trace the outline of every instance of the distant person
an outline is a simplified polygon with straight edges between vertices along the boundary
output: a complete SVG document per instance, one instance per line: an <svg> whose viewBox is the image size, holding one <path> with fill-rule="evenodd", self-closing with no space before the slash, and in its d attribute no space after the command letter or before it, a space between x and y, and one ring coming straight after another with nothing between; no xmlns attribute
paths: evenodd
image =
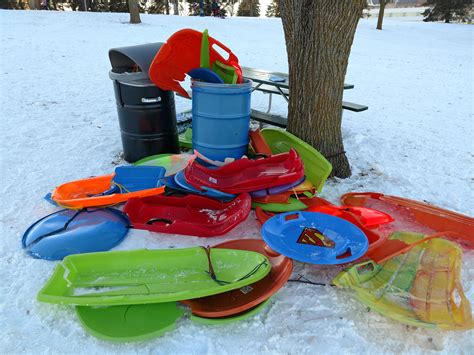
<svg viewBox="0 0 474 355"><path fill-rule="evenodd" d="M211 2L211 7L212 15L215 17L219 17L224 18L223 14L221 12L220 6L216 0L215 0Z"/></svg>
<svg viewBox="0 0 474 355"><path fill-rule="evenodd" d="M40 7L41 10L49 10L48 3L48 1L46 0L41 0Z"/></svg>

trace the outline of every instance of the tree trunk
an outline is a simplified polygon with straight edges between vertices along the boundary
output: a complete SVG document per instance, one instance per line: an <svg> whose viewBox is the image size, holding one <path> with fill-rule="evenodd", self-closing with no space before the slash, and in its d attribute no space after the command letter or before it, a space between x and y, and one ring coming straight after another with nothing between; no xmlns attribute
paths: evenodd
<svg viewBox="0 0 474 355"><path fill-rule="evenodd" d="M249 9L249 16L252 17L253 17L254 13L253 4L253 0L249 0L248 3L250 8Z"/></svg>
<svg viewBox="0 0 474 355"><path fill-rule="evenodd" d="M130 23L132 24L136 24L141 23L140 15L139 11L138 0L128 0L129 9L130 15Z"/></svg>
<svg viewBox="0 0 474 355"><path fill-rule="evenodd" d="M380 0L379 15L378 13L377 25L376 29L378 30L382 30L383 19L384 15L385 5L386 7L387 1L385 0Z"/></svg>
<svg viewBox="0 0 474 355"><path fill-rule="evenodd" d="M365 0L340 0L336 1L328 0L279 0L281 14L285 35L289 67L289 81L290 97L288 109L288 130L319 150L333 165L332 176L344 178L349 177L351 173L349 163L344 150L341 127L342 119L342 101L344 82L351 47L357 24L365 4Z"/></svg>
<svg viewBox="0 0 474 355"><path fill-rule="evenodd" d="M29 7L32 10L40 9L40 1L42 0L30 0L28 1Z"/></svg>
<svg viewBox="0 0 474 355"><path fill-rule="evenodd" d="M173 9L174 15L179 15L179 0L174 0L172 1L173 5Z"/></svg>

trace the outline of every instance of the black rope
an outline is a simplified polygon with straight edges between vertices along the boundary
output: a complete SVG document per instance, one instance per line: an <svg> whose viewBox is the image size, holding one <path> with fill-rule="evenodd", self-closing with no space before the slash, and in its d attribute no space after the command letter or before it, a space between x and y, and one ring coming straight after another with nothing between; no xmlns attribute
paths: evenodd
<svg viewBox="0 0 474 355"><path fill-rule="evenodd" d="M301 283L314 285L321 286L329 286L333 287L337 286L333 284L321 283L315 282L308 279L304 276L300 274L298 274L298 278L296 279L289 279L288 282L299 282Z"/></svg>
<svg viewBox="0 0 474 355"><path fill-rule="evenodd" d="M250 277L256 273L263 265L267 265L267 260L262 261L261 263L257 265L248 273L239 279L231 282L217 279L211 260L211 247L209 246L205 247L201 246L204 250L208 259L208 266L209 270L207 271L206 271L214 281L220 285L224 285L244 280Z"/></svg>

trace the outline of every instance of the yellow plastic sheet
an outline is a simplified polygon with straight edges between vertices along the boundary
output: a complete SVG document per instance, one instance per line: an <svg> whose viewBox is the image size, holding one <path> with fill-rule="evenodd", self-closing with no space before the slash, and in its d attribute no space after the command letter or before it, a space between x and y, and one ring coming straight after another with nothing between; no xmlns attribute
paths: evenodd
<svg viewBox="0 0 474 355"><path fill-rule="evenodd" d="M421 327L448 330L464 330L473 328L471 309L469 301L464 294L460 280L460 273L462 258L462 251L456 244L442 238L435 238L415 246L407 252L398 256L394 257L379 265L372 261L358 264L339 274L333 281L338 287L350 287L355 290L357 299L383 315L407 324ZM399 239L409 244L421 239L425 235L416 233L400 232L392 234L391 239Z"/></svg>

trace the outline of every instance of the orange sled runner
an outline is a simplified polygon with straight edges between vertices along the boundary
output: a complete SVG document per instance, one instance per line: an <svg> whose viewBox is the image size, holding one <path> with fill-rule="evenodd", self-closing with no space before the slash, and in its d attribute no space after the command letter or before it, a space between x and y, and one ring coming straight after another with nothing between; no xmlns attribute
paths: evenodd
<svg viewBox="0 0 474 355"><path fill-rule="evenodd" d="M53 191L51 198L58 204L66 208L77 209L91 207L108 206L124 202L133 197L144 197L164 193L164 187L160 187L132 192L126 193L115 193L108 195L99 195L110 188L115 174L109 174L107 175L87 178L66 183L59 186Z"/></svg>

